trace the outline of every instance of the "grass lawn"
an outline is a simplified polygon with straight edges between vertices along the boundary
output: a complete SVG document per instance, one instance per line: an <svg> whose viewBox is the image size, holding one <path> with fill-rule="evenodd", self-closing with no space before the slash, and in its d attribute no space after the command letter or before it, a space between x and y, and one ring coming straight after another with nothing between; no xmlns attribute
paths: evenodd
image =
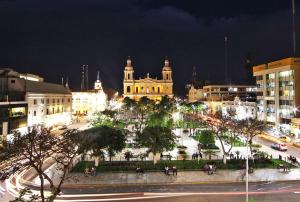
<svg viewBox="0 0 300 202"><path fill-rule="evenodd" d="M199 162L196 160L179 160L169 161L165 160L163 161L159 161L155 166L152 161L118 161L108 162L110 161L100 162L99 166L97 167L97 171L107 172L118 171L134 171L138 166L147 171L161 171L167 166L176 166L180 170L202 170L204 165L208 163L212 163L216 165L218 169L230 169L232 170L243 169L245 165L245 161L240 159L233 160L228 160L226 165L223 164L222 160L214 160L210 161L206 160L200 160ZM285 163L283 160L275 159L260 159L255 161L254 165L252 160L249 160L249 166L256 168L277 168L277 165ZM94 162L83 161L78 163L72 170L72 172L83 172L86 167L90 167L94 166ZM288 163L287 163L292 169L294 166Z"/></svg>

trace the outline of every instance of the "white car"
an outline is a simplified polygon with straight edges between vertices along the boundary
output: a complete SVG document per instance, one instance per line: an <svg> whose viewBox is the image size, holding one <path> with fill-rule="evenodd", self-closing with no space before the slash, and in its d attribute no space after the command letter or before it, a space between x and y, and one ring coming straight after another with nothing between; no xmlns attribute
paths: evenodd
<svg viewBox="0 0 300 202"><path fill-rule="evenodd" d="M271 146L271 148L281 151L287 151L287 145L282 143L273 143Z"/></svg>

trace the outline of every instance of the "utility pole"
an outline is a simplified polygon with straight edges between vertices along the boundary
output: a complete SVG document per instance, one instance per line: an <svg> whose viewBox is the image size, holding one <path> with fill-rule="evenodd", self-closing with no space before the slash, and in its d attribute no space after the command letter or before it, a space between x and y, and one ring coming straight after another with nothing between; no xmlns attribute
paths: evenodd
<svg viewBox="0 0 300 202"><path fill-rule="evenodd" d="M296 56L296 33L295 18L295 11L296 13L295 6L295 0L292 0L292 19L293 23L292 21L293 25L293 56Z"/></svg>
<svg viewBox="0 0 300 202"><path fill-rule="evenodd" d="M228 38L226 35L224 38L224 59L225 75L225 80L226 84L229 84L228 75Z"/></svg>

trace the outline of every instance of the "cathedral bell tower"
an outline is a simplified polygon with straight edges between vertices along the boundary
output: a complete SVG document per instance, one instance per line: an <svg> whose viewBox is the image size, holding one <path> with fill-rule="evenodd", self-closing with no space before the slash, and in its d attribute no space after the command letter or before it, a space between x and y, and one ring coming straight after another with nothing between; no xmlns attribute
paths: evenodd
<svg viewBox="0 0 300 202"><path fill-rule="evenodd" d="M165 59L164 64L164 66L162 70L162 76L164 81L168 81L172 82L172 70L170 66L169 61L168 59Z"/></svg>
<svg viewBox="0 0 300 202"><path fill-rule="evenodd" d="M134 80L133 75L134 71L130 57L128 57L126 67L125 65L124 76L124 82L123 80L124 88L124 96L129 96L133 94L134 82Z"/></svg>
<svg viewBox="0 0 300 202"><path fill-rule="evenodd" d="M128 57L126 67L125 65L124 76L124 81L130 80L134 80L133 75L134 71L132 66L132 62L130 58L131 57Z"/></svg>

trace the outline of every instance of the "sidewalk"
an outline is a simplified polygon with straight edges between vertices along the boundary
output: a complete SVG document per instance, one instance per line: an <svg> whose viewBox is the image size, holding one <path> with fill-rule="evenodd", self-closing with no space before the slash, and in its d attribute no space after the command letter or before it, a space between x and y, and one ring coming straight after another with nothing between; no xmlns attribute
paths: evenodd
<svg viewBox="0 0 300 202"><path fill-rule="evenodd" d="M180 171L179 169L178 176L173 176L171 175L167 176L162 172L147 172L143 174L116 172L118 173L98 173L97 176L90 176L86 177L81 173L72 173L68 176L77 180L75 181L67 180L64 185L66 187L86 185L106 185L147 184L173 184L214 183L225 183L240 182L244 181L243 177L244 171L242 170L235 171L227 170L218 170L214 175L208 175L207 172L201 171ZM253 174L249 174L249 182L270 181L279 181L296 180L300 180L300 169L296 168L287 173L274 169L256 169Z"/></svg>

